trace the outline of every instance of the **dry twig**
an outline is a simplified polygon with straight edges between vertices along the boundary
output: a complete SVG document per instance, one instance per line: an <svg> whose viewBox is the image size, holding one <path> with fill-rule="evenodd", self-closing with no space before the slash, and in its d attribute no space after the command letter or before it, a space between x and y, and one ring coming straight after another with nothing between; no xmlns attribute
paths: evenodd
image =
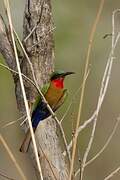
<svg viewBox="0 0 120 180"><path fill-rule="evenodd" d="M116 169L106 177L105 176L104 180L109 180L110 179L120 171L120 166Z"/></svg>

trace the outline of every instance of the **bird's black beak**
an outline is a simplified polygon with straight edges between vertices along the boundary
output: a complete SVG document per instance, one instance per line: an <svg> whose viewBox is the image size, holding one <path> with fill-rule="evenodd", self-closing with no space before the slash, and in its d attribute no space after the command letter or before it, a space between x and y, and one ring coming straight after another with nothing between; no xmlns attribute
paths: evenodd
<svg viewBox="0 0 120 180"><path fill-rule="evenodd" d="M65 72L65 74L64 72L62 76L64 77L68 75L75 74L75 72Z"/></svg>

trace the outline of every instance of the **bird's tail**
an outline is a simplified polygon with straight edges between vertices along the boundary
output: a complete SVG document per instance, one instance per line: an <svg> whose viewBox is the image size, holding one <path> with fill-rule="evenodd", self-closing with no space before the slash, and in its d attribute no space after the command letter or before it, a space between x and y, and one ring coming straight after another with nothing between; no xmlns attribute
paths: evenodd
<svg viewBox="0 0 120 180"><path fill-rule="evenodd" d="M23 141L21 146L19 150L20 150L20 152L26 153L27 152L31 141L31 136L29 128L28 130Z"/></svg>

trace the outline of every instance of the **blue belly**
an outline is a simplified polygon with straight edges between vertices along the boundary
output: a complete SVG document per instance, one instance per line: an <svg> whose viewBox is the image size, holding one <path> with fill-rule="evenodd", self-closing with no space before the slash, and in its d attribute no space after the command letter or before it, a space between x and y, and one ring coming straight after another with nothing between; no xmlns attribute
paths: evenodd
<svg viewBox="0 0 120 180"><path fill-rule="evenodd" d="M50 116L50 113L48 109L47 108L45 103L41 101L37 106L35 110L33 111L32 116L32 124L33 128L35 128L36 129L40 121L44 120L45 119Z"/></svg>

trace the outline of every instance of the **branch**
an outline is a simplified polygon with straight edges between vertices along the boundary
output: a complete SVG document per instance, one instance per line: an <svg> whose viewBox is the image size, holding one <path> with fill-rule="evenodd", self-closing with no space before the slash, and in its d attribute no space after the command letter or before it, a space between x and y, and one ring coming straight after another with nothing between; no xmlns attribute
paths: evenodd
<svg viewBox="0 0 120 180"><path fill-rule="evenodd" d="M105 176L104 180L109 180L110 179L120 171L120 166L116 169L106 177Z"/></svg>

